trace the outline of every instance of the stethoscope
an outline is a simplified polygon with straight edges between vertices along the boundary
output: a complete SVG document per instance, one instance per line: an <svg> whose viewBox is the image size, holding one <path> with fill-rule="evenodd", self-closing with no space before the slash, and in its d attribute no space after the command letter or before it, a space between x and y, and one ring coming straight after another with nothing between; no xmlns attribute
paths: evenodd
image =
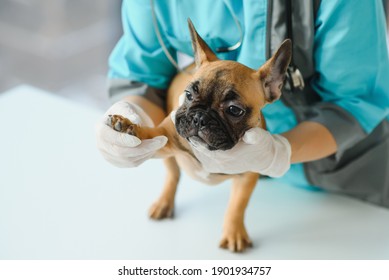
<svg viewBox="0 0 389 280"><path fill-rule="evenodd" d="M153 25L158 41L162 48L166 56L172 65L176 68L178 72L183 72L189 74L193 74L184 68L180 68L177 62L171 55L163 41L160 29L159 28L154 5L154 0L150 0L151 9ZM288 87L292 92L296 89L303 90L305 86L303 77L297 66L292 62L288 68L286 78ZM241 25L239 21L233 12L230 6L223 1L233 19L236 26L239 31L239 39L234 45L217 47L215 50L218 53L225 53L234 51L240 48L242 44L243 38L243 33ZM288 38L293 39L291 13L292 10L291 5L291 1L287 1L287 28Z"/></svg>
<svg viewBox="0 0 389 280"><path fill-rule="evenodd" d="M176 60L172 57L165 44L163 41L161 33L159 28L154 5L154 0L150 0L151 9L152 15L153 25L158 41L162 48L165 54L168 59L174 66L177 70L179 72L189 72L183 68L180 68ZM217 47L215 50L218 53L225 53L234 51L240 48L241 45L243 40L243 33L241 25L234 13L232 11L229 5L228 5L223 1L231 15L237 28L239 31L239 39L234 45Z"/></svg>

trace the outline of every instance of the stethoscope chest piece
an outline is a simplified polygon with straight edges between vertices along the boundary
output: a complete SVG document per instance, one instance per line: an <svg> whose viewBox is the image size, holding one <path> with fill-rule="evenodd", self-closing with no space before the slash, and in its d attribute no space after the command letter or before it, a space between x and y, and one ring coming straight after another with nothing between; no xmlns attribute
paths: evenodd
<svg viewBox="0 0 389 280"><path fill-rule="evenodd" d="M286 84L288 89L292 91L296 89L299 90L303 90L305 86L304 79L301 73L297 67L289 66L287 70L287 82Z"/></svg>

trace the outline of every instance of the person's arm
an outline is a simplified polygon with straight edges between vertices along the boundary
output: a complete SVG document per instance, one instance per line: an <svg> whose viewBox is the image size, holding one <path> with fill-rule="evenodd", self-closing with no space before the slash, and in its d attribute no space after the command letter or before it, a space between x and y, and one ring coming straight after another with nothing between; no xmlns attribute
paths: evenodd
<svg viewBox="0 0 389 280"><path fill-rule="evenodd" d="M141 140L134 136L117 132L106 124L110 115L119 114L129 119L135 124L147 126L158 125L165 115L164 113L166 89L176 70L166 57L156 37L151 15L150 2L123 0L122 17L124 34L111 54L109 61L109 93L112 104L114 103L96 124L96 134L97 146L104 158L116 166L121 167L133 167L139 165L151 157L166 144L167 140L166 136L158 136L151 139ZM173 49L166 43L168 49L174 54Z"/></svg>
<svg viewBox="0 0 389 280"><path fill-rule="evenodd" d="M159 123L165 106L166 90L171 80L176 73L176 69L167 58L158 40L153 23L150 2L124 0L122 6L123 35L112 52L109 59L109 96L112 103L122 100L139 105L153 120L155 124ZM164 40L166 46L171 55L175 56L175 51L170 45L168 41Z"/></svg>
<svg viewBox="0 0 389 280"><path fill-rule="evenodd" d="M365 137L383 119L388 116L389 100L389 84L386 80L389 76L389 65L385 35L385 25L381 0L373 0L349 1L345 0L331 2L324 1L321 5L316 22L315 43L314 55L317 73L312 83L313 88L322 97L322 101L313 109L316 114L312 119L301 123L293 129L283 134L290 141L292 152L291 163L305 162L320 159L336 153L339 157L343 152Z"/></svg>
<svg viewBox="0 0 389 280"><path fill-rule="evenodd" d="M305 121L296 126L295 128L287 132L282 134L289 142L291 149L291 163L300 163L317 160L334 154L337 150L337 145L335 140L333 136L327 128L319 123L313 122Z"/></svg>

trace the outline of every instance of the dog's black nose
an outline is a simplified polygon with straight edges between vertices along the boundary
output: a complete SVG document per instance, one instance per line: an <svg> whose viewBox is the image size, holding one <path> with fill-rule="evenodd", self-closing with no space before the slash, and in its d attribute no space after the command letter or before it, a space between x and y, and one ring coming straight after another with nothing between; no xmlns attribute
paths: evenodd
<svg viewBox="0 0 389 280"><path fill-rule="evenodd" d="M194 125L195 126L199 128L206 126L209 123L210 119L204 112L196 112L196 114L194 116L192 121Z"/></svg>

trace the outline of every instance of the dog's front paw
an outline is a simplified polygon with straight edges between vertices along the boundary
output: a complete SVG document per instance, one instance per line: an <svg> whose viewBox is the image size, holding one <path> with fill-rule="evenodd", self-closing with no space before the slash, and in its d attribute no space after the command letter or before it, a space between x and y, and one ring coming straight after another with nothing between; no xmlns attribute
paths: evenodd
<svg viewBox="0 0 389 280"><path fill-rule="evenodd" d="M166 218L171 218L173 217L174 209L174 202L169 200L165 198L161 198L151 205L149 212L149 217L152 219L158 220Z"/></svg>
<svg viewBox="0 0 389 280"><path fill-rule="evenodd" d="M253 246L251 241L243 224L239 224L233 223L235 224L230 224L225 227L222 238L220 242L220 247L226 249L228 249L233 252L242 252L248 248Z"/></svg>
<svg viewBox="0 0 389 280"><path fill-rule="evenodd" d="M116 131L129 134L132 135L137 136L137 132L138 126L134 124L128 119L120 115L109 115L106 121L106 124Z"/></svg>

